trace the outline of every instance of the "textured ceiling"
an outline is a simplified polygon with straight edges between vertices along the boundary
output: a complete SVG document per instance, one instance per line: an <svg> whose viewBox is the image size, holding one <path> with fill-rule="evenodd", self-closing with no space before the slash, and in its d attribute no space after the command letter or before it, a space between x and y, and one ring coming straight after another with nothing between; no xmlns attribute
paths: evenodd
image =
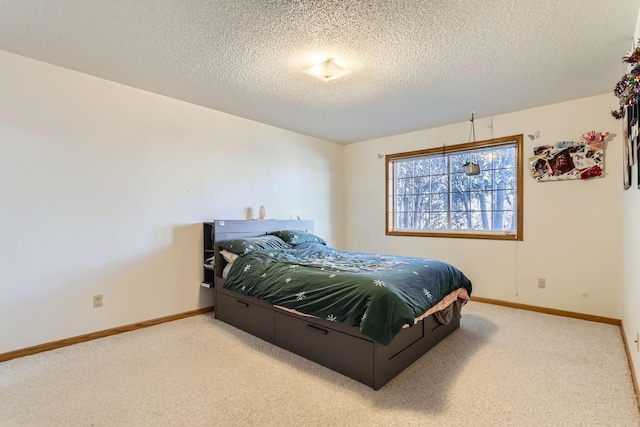
<svg viewBox="0 0 640 427"><path fill-rule="evenodd" d="M637 0L402 0L163 0L0 0L0 49L211 108L335 142L349 143L467 120L473 109L479 118L612 91L625 69L620 59L630 48L640 5ZM354 72L327 84L301 72L316 61L329 57L342 61Z"/></svg>

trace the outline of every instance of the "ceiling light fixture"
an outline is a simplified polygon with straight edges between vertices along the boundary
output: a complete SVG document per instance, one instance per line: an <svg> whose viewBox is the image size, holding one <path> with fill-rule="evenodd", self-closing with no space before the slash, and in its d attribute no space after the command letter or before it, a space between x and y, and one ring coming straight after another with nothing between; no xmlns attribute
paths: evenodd
<svg viewBox="0 0 640 427"><path fill-rule="evenodd" d="M315 77L325 82L326 82L342 77L347 74L351 73L352 71L343 67L339 65L331 58L328 59L309 68L303 71L303 72Z"/></svg>

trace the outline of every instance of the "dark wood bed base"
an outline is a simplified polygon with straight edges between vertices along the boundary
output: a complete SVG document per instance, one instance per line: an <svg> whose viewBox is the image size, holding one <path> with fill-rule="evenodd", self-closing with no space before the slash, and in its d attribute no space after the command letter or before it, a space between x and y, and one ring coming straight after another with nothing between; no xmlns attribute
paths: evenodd
<svg viewBox="0 0 640 427"><path fill-rule="evenodd" d="M218 250L219 242L235 238L259 236L276 230L293 229L313 232L313 222L304 220L268 220L262 221L240 220L215 220L211 225L211 241L215 250L215 315L217 319L367 385L377 390L410 365L452 332L459 327L459 318L446 325L441 324L431 315L410 328L403 329L388 346L384 346L361 334L358 328L322 319L297 315L274 307L267 303L252 297L236 293L223 288L222 267L225 262Z"/></svg>

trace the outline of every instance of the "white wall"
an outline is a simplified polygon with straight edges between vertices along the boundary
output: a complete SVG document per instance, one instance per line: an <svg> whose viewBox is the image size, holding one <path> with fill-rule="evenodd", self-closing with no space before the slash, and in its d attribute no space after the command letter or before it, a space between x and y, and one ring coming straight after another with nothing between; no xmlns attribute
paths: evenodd
<svg viewBox="0 0 640 427"><path fill-rule="evenodd" d="M638 163L632 167L632 186L624 192L623 201L623 280L622 287L623 309L622 320L630 350L632 361L636 375L636 381L640 385L640 353L636 341L640 332L640 264L639 260L640 248L640 182L638 172ZM640 16L633 39L638 40L640 36Z"/></svg>
<svg viewBox="0 0 640 427"><path fill-rule="evenodd" d="M621 318L622 180L621 159L622 153L620 123L608 114L618 104L612 93L493 117L493 131L488 118L476 120L476 140L519 134L525 134L524 158L532 157L534 146L568 140L578 140L583 133L592 130L616 133L606 145L606 177L587 181L535 182L526 168L524 178L524 241L519 242L461 239L385 236L385 162L378 154L387 154L468 142L470 122L462 123L348 145L345 152L345 229L347 233L346 249L351 250L372 251L429 257L447 261L457 266L468 275L474 286L473 295L489 298L614 318ZM537 289L537 278L546 278L547 289ZM540 138L534 141L526 136L540 130Z"/></svg>
<svg viewBox="0 0 640 427"><path fill-rule="evenodd" d="M316 231L336 247L341 245L343 146L254 122L0 51L0 353L113 327L210 306L212 301L211 291L201 288L202 222L218 218L244 219L249 206L257 217L258 206L265 204L268 218L284 219L299 216L316 220ZM104 308L92 309L93 294L104 294Z"/></svg>

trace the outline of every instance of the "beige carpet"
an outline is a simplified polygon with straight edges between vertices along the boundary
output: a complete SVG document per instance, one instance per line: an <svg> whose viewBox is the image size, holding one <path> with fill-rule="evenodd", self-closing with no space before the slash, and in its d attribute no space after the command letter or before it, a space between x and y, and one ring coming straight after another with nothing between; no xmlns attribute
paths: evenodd
<svg viewBox="0 0 640 427"><path fill-rule="evenodd" d="M0 426L419 426L640 426L640 419L619 327L472 302L463 309L462 327L377 392L365 386L219 322L210 313L31 356L0 363Z"/></svg>

